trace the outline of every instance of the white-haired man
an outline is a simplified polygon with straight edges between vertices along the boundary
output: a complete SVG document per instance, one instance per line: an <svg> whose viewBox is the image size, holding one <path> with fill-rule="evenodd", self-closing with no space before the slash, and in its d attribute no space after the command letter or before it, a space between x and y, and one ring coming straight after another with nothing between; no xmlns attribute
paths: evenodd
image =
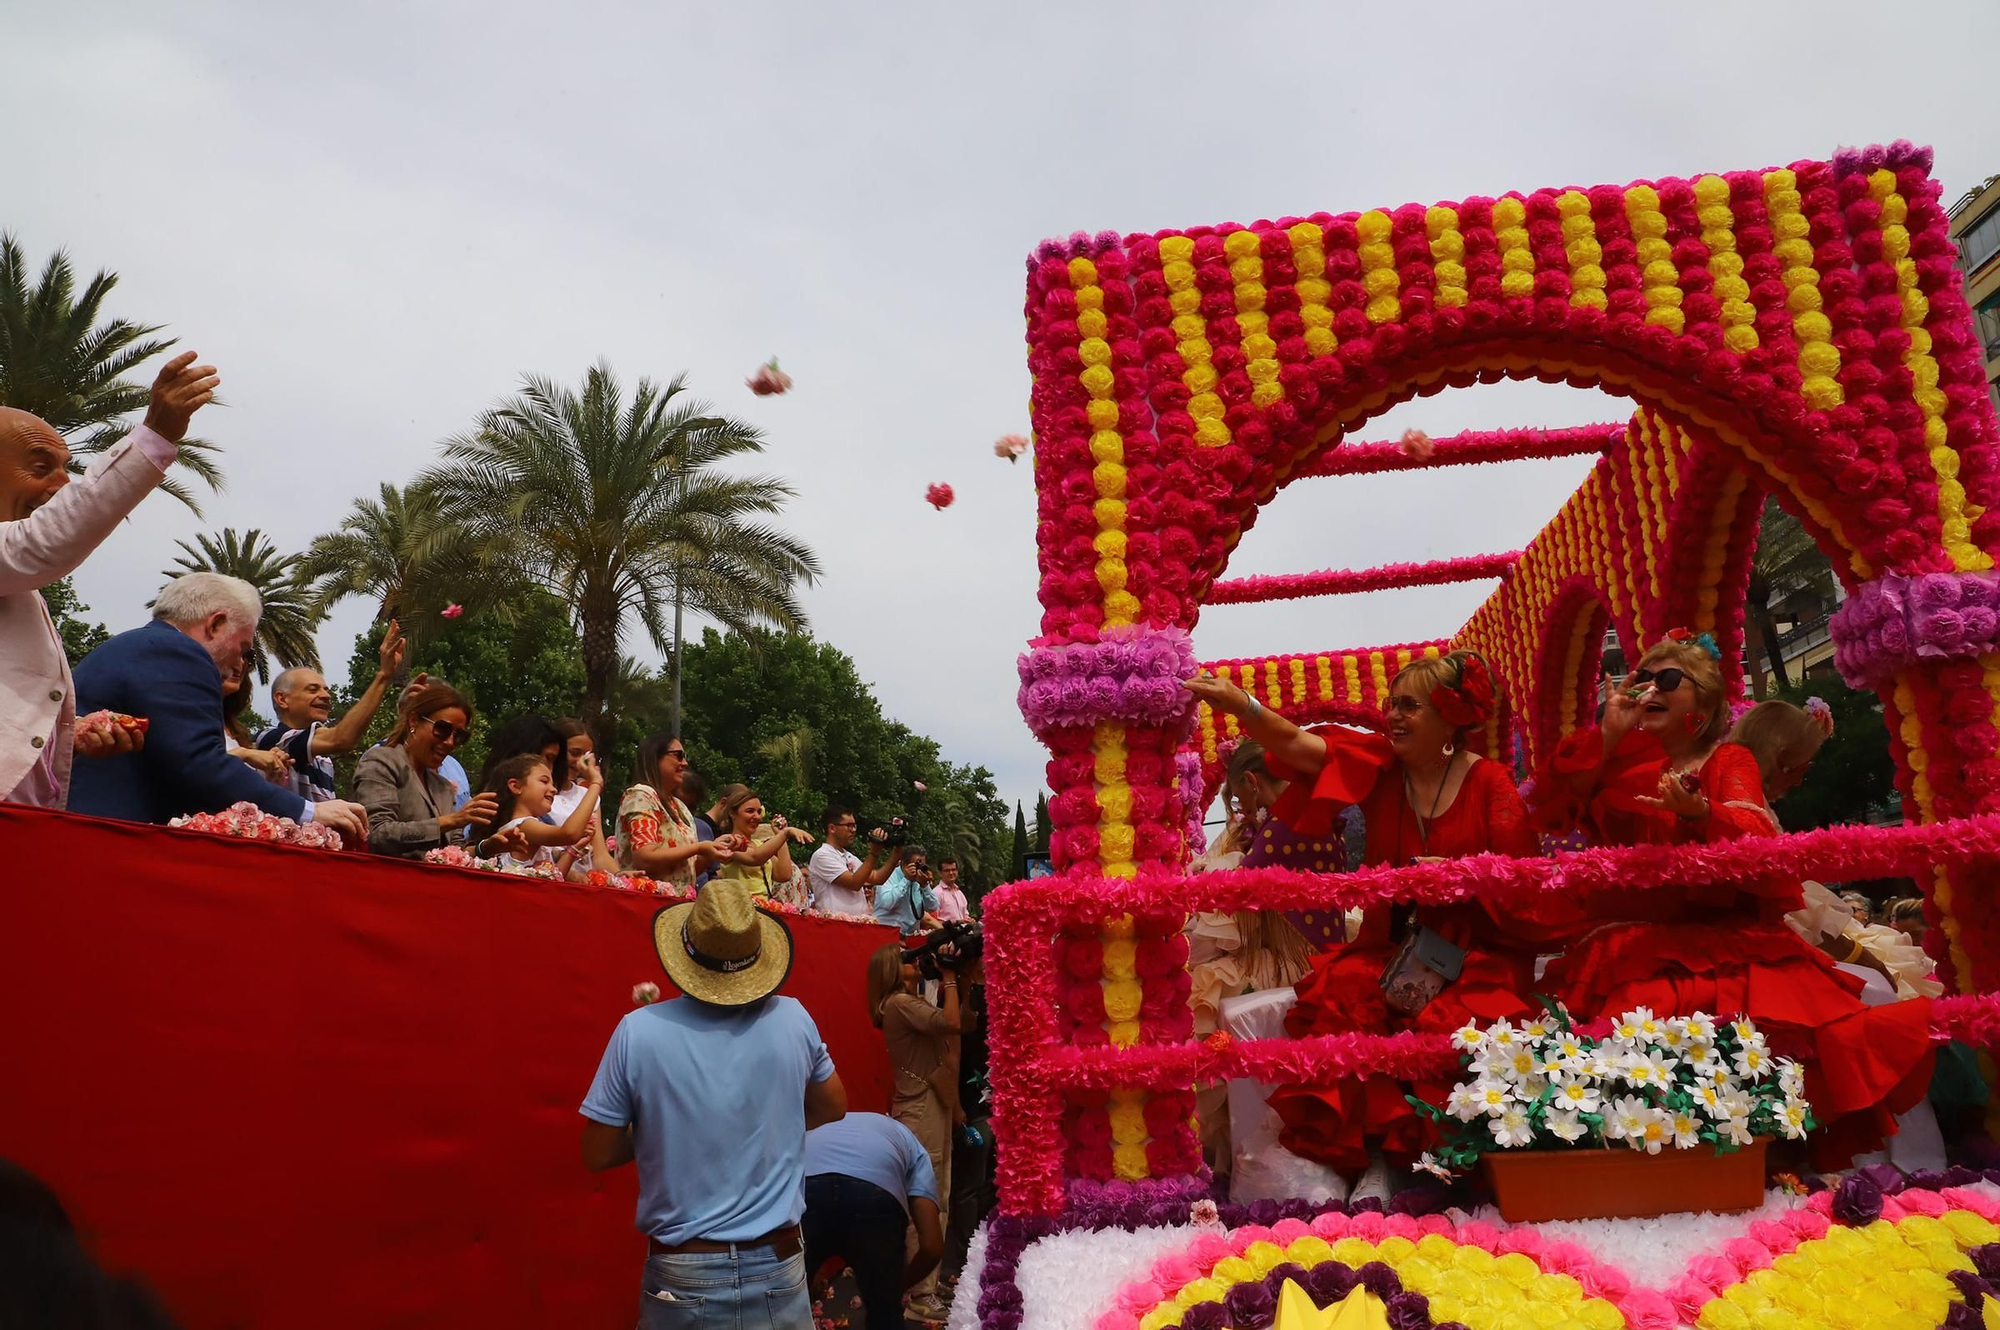
<svg viewBox="0 0 2000 1330"><path fill-rule="evenodd" d="M39 591L73 571L162 480L195 411L209 401L219 381L212 366L195 364L195 352L185 352L165 364L153 384L144 422L71 482L70 451L60 432L26 411L0 406L0 800L58 808L66 803L73 751L87 757L132 752L142 741L137 730L116 726L77 732L73 680L64 647Z"/></svg>
<svg viewBox="0 0 2000 1330"><path fill-rule="evenodd" d="M312 803L337 799L333 756L355 749L384 698L389 685L402 660L404 645L398 621L391 619L379 649L379 668L366 691L336 724L331 721L333 694L322 674L306 666L284 669L272 682L271 695L277 723L255 736L254 746L261 750L282 750L290 759L290 789Z"/></svg>
<svg viewBox="0 0 2000 1330"><path fill-rule="evenodd" d="M314 804L271 782L229 753L222 728L222 669L241 661L261 618L261 601L254 587L240 579L210 572L194 572L170 581L154 603L152 623L116 636L88 656L76 669L77 707L84 712L100 709L147 718L150 727L142 751L110 756L76 769L68 803L74 811L131 821L161 823L180 815L219 811L241 800L301 822L318 820L352 839L365 835L366 817L359 805L337 800Z"/></svg>

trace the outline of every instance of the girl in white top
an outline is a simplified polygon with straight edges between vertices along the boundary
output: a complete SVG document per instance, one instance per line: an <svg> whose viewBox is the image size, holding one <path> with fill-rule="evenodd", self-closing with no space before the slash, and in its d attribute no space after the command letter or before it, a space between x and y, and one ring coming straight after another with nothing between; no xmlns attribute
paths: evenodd
<svg viewBox="0 0 2000 1330"><path fill-rule="evenodd" d="M569 826L556 827L541 820L553 804L556 793L550 766L540 754L526 754L505 760L492 770L485 792L495 795L499 804L492 823L482 830L474 852L483 857L497 857L505 867L525 868L551 863L569 881L585 881L590 863L611 863L600 820L595 815L603 777L587 754L580 772L588 786L586 795L569 820L586 819L587 842L580 843L568 834Z"/></svg>
<svg viewBox="0 0 2000 1330"><path fill-rule="evenodd" d="M588 731L581 721L573 718L561 718L552 722L553 728L563 739L566 752L566 768L570 782L556 792L549 816L559 823L566 822L588 794L590 787L583 770L583 758L594 757L594 743Z"/></svg>

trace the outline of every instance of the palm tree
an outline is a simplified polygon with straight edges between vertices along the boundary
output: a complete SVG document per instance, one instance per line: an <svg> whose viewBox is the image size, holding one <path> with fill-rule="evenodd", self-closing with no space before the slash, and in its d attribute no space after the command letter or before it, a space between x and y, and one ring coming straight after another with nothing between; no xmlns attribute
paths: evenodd
<svg viewBox="0 0 2000 1330"><path fill-rule="evenodd" d="M78 296L71 264L63 251L52 254L32 287L22 248L11 234L0 233L0 405L18 408L42 418L68 440L72 452L71 471L81 472L84 459L107 450L130 431L125 417L148 406L149 388L121 377L151 357L174 345L174 339L155 337L163 325L143 325L120 320L98 323L102 302L118 282L117 274L101 269ZM214 492L223 488L215 444L186 438L178 445L179 461ZM160 486L199 515L201 510L191 490L180 478L169 476Z"/></svg>
<svg viewBox="0 0 2000 1330"><path fill-rule="evenodd" d="M947 843L941 851L956 858L967 878L977 875L983 869L984 839L967 800L957 790L944 790L939 799L939 814L946 830Z"/></svg>
<svg viewBox="0 0 2000 1330"><path fill-rule="evenodd" d="M815 734L809 726L801 725L794 729L771 737L761 742L756 749L757 754L776 768L786 769L790 772L798 789L805 790L812 788L813 754Z"/></svg>
<svg viewBox="0 0 2000 1330"><path fill-rule="evenodd" d="M482 414L474 431L444 442L445 465L428 477L451 517L490 565L516 571L568 600L578 618L586 681L583 720L597 729L626 625L635 618L657 648L671 653L678 725L679 619L683 608L743 633L760 624L792 631L806 620L793 588L814 582L821 568L812 550L782 529L753 519L780 512L792 488L772 476L726 476L714 468L727 457L763 450L763 435L750 425L709 414L707 405L687 398L684 374L660 388L642 377L628 403L612 370L601 362L587 372L580 393L538 376L525 376L521 392Z"/></svg>
<svg viewBox="0 0 2000 1330"><path fill-rule="evenodd" d="M194 545L177 540L183 554L174 560L177 566L163 571L169 581L189 572L210 571L240 578L257 589L264 606L251 651L251 664L260 680L269 681L272 656L285 668L302 665L318 670L322 667L313 635L323 616L297 556L280 555L266 535L254 528L240 537L233 528L225 528L218 538L199 534Z"/></svg>
<svg viewBox="0 0 2000 1330"><path fill-rule="evenodd" d="M434 493L417 484L402 488L383 482L376 499L358 498L336 531L316 537L302 559L303 574L315 585L315 601L322 612L347 597L362 596L375 602L377 623L397 619L411 645L396 685L404 684L416 653L444 621L439 615L453 603L468 603L476 610L509 613L504 605L515 586L503 578L481 577L464 531L445 520Z"/></svg>
<svg viewBox="0 0 2000 1330"><path fill-rule="evenodd" d="M1746 592L1746 615L1753 696L1764 696L1766 660L1780 690L1789 687L1789 676L1782 657L1772 600L1829 574L1831 565L1801 521L1772 498L1767 500L1761 514L1757 542Z"/></svg>

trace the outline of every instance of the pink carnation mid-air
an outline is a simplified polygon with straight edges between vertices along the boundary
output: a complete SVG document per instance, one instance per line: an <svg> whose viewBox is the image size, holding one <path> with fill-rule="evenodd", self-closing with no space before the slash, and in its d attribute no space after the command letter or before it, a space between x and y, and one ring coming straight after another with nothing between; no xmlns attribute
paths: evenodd
<svg viewBox="0 0 2000 1330"><path fill-rule="evenodd" d="M448 619L456 619L464 613L464 608L462 604L454 603L449 605L440 612L441 617Z"/></svg>
<svg viewBox="0 0 2000 1330"><path fill-rule="evenodd" d="M1000 437L994 444L995 455L1013 463L1030 450L1031 440L1026 436L1019 434L1008 434Z"/></svg>
<svg viewBox="0 0 2000 1330"><path fill-rule="evenodd" d="M793 386L793 379L779 368L776 357L761 367L745 382L756 396L782 395Z"/></svg>
<svg viewBox="0 0 2000 1330"><path fill-rule="evenodd" d="M926 500L936 509L940 511L950 506L955 500L955 495L951 485L944 483L937 483L929 486L926 492Z"/></svg>
<svg viewBox="0 0 2000 1330"><path fill-rule="evenodd" d="M661 997L661 990L656 983L648 981L635 985L632 990L631 999L635 1006L643 1006L659 1001Z"/></svg>
<svg viewBox="0 0 2000 1330"><path fill-rule="evenodd" d="M1424 430L1410 429L1404 432L1399 441L1399 446L1406 455L1419 463L1428 462L1434 454L1435 446L1429 435Z"/></svg>

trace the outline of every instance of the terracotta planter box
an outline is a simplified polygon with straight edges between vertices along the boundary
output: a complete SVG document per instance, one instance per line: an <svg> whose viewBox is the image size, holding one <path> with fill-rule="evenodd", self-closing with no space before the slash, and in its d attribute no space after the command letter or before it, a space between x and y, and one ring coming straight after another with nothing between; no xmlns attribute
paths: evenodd
<svg viewBox="0 0 2000 1330"><path fill-rule="evenodd" d="M1607 1218L1644 1218L1679 1212L1739 1212L1757 1208L1764 1202L1766 1140L1720 1156L1709 1146L1664 1150L1657 1156L1619 1146L1570 1150L1495 1150L1481 1157L1503 1219L1516 1223Z"/></svg>

